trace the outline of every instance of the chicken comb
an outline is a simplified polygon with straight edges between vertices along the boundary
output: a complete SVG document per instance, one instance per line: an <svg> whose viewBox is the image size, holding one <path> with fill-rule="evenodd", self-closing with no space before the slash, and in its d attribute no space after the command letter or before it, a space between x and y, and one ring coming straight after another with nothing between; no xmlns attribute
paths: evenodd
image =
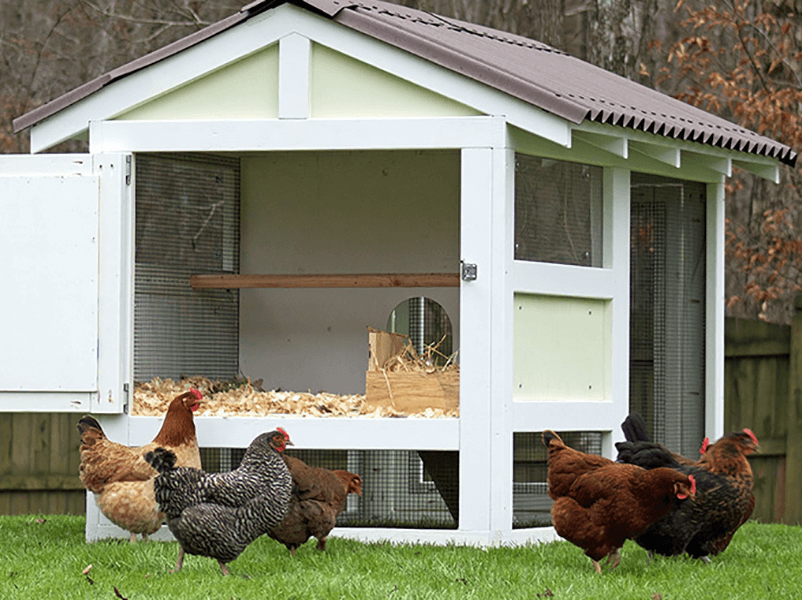
<svg viewBox="0 0 802 600"><path fill-rule="evenodd" d="M190 388L190 392L197 398L195 399L201 399L202 397L202 393L198 390L194 388Z"/></svg>
<svg viewBox="0 0 802 600"><path fill-rule="evenodd" d="M289 441L290 440L290 436L289 435L282 427L277 427L276 430L282 434L285 438L285 439Z"/></svg>
<svg viewBox="0 0 802 600"><path fill-rule="evenodd" d="M700 449L700 454L705 454L710 445L709 438L710 437L705 437L703 440L702 445Z"/></svg>
<svg viewBox="0 0 802 600"><path fill-rule="evenodd" d="M759 443L755 435L751 430L752 429L745 428L743 431L750 437L756 446L760 444Z"/></svg>

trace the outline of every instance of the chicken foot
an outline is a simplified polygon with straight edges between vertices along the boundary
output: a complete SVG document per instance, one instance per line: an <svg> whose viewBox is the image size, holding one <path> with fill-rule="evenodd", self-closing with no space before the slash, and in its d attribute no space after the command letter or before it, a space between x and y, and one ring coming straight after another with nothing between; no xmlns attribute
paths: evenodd
<svg viewBox="0 0 802 600"><path fill-rule="evenodd" d="M183 547L179 546L179 552L177 561L174 569L169 572L175 573L180 571L182 567L185 553Z"/></svg>
<svg viewBox="0 0 802 600"><path fill-rule="evenodd" d="M620 562L620 549L617 549L607 555L607 560L604 565L610 565L611 572ZM601 575L601 565L599 561L592 559L592 563L597 573Z"/></svg>

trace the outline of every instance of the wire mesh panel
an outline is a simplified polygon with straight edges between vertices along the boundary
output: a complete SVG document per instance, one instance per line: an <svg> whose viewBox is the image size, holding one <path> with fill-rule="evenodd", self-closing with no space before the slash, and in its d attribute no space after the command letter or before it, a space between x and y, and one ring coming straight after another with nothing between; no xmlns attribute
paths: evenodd
<svg viewBox="0 0 802 600"><path fill-rule="evenodd" d="M521 260L596 267L602 267L602 169L598 167L516 154L515 185L515 260Z"/></svg>
<svg viewBox="0 0 802 600"><path fill-rule="evenodd" d="M551 525L551 507L553 503L548 494L547 473L547 451L542 442L542 432L514 432L513 437L513 529L547 526ZM569 447L591 454L601 454L601 434L597 432L557 432Z"/></svg>
<svg viewBox="0 0 802 600"><path fill-rule="evenodd" d="M434 357L438 364L444 364L453 353L453 333L451 321L445 309L435 300L421 296L409 298L401 303L393 310L388 318L387 331L409 336L410 342L419 355L423 355L426 346L436 348L437 352Z"/></svg>
<svg viewBox="0 0 802 600"><path fill-rule="evenodd" d="M453 529L457 527L459 511L459 452L380 450L363 451L347 450L307 450L291 449L286 454L302 459L307 465L334 470L345 470L360 475L362 482L362 495L349 494L346 509L337 517L337 526L362 527L384 527ZM209 472L222 472L238 467L245 449L201 448L202 467Z"/></svg>
<svg viewBox="0 0 802 600"><path fill-rule="evenodd" d="M652 439L691 457L698 451L704 432L705 377L706 191L704 184L633 174L631 198L630 361L630 409L645 417Z"/></svg>
<svg viewBox="0 0 802 600"><path fill-rule="evenodd" d="M182 375L199 375L228 379L238 374L238 353L239 303L237 290L192 290L189 282L191 274L212 273L238 273L239 260L239 160L207 155L142 154L136 156L136 236L134 346L134 378L139 381L160 377L178 378Z"/></svg>

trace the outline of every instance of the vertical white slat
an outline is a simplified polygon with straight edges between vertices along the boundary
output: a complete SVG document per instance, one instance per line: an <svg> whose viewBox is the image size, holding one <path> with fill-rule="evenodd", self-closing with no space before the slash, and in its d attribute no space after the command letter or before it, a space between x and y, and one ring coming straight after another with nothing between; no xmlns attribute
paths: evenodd
<svg viewBox="0 0 802 600"><path fill-rule="evenodd" d="M707 307L705 332L706 340L705 435L716 440L724 434L724 338L725 316L725 277L724 273L725 253L725 187L723 178L720 182L707 184L707 226L706 255L707 273L706 300Z"/></svg>
<svg viewBox="0 0 802 600"><path fill-rule="evenodd" d="M490 441L492 466L490 527L492 536L504 540L512 530L513 514L513 346L514 335L512 270L514 241L514 209L515 153L505 136L492 151L492 194L490 227L492 260L491 287L492 319L490 332L492 353L490 405L491 417Z"/></svg>
<svg viewBox="0 0 802 600"><path fill-rule="evenodd" d="M491 414L490 410L492 350L492 262L491 229L488 224L492 222L493 166L493 151L488 148L473 148L461 150L461 258L464 262L477 264L477 277L474 281L461 281L460 324L460 471L459 475L460 509L459 529L471 531L488 531L490 527L491 497Z"/></svg>
<svg viewBox="0 0 802 600"><path fill-rule="evenodd" d="M307 38L296 33L292 33L280 39L279 44L279 79L278 102L278 115L280 119L305 119L309 117L310 67L311 47L311 41Z"/></svg>
<svg viewBox="0 0 802 600"><path fill-rule="evenodd" d="M629 358L630 296L630 215L631 211L630 188L630 171L619 168L605 168L603 184L603 215L604 261L605 267L611 268L614 274L614 288L611 309L611 349L610 360L607 367L611 377L611 391L612 407L608 422L604 425L603 429L612 428L611 434L602 434L602 452L604 456L614 457L614 442L622 440L623 436L620 426L629 411Z"/></svg>
<svg viewBox="0 0 802 600"><path fill-rule="evenodd" d="M99 221L99 236L100 248L98 313L99 331L98 372L98 395L90 409L96 413L118 413L122 411L126 400L123 385L131 381L130 372L132 312L133 210L133 164L131 155L117 154L94 154L94 170L100 177L101 207Z"/></svg>

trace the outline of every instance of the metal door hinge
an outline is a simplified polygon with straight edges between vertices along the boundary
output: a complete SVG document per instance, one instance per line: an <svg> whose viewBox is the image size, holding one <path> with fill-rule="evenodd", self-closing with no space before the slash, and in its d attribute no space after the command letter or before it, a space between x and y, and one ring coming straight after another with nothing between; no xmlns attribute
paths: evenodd
<svg viewBox="0 0 802 600"><path fill-rule="evenodd" d="M124 383L123 388L124 394L124 398L123 411L125 414L129 414L129 409L130 389L128 383Z"/></svg>
<svg viewBox="0 0 802 600"><path fill-rule="evenodd" d="M473 263L467 263L463 261L461 264L461 279L464 281L472 281L477 279L477 265Z"/></svg>
<svg viewBox="0 0 802 600"><path fill-rule="evenodd" d="M132 156L128 154L125 158L125 182L126 186L130 186L132 177Z"/></svg>

